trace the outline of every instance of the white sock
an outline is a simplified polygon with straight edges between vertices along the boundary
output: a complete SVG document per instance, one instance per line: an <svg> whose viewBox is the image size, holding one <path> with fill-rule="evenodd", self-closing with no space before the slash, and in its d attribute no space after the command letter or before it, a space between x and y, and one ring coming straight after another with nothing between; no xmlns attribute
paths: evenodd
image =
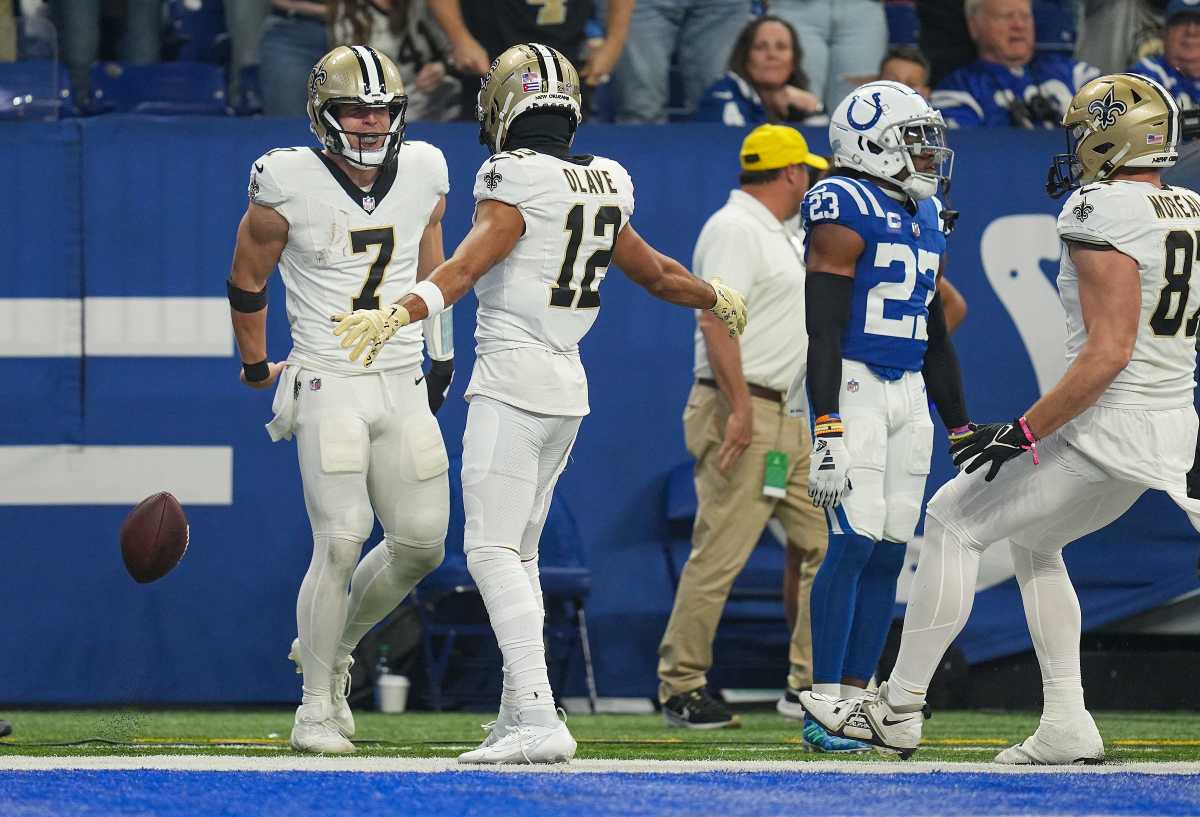
<svg viewBox="0 0 1200 817"><path fill-rule="evenodd" d="M812 692L835 698L841 698L841 685L830 683L814 683L812 687Z"/></svg>
<svg viewBox="0 0 1200 817"><path fill-rule="evenodd" d="M840 689L839 698L851 700L855 699L865 697L866 693L866 689L851 685L841 684Z"/></svg>
<svg viewBox="0 0 1200 817"><path fill-rule="evenodd" d="M343 660L350 655L367 632L391 613L403 600L417 583L440 564L444 553L444 547L412 544L393 539L385 538L364 557L353 574L345 625L335 660Z"/></svg>
<svg viewBox="0 0 1200 817"><path fill-rule="evenodd" d="M522 721L527 724L551 726L558 722L547 672L543 640L542 614L535 597L527 574L516 551L505 547L485 546L471 549L467 556L468 568L483 598L517 701Z"/></svg>
<svg viewBox="0 0 1200 817"><path fill-rule="evenodd" d="M1042 675L1044 700L1043 719L1050 722L1065 722L1085 711L1080 664L1081 610L1060 551L1050 554L1036 552L1013 543L1011 550L1027 621Z"/></svg>
<svg viewBox="0 0 1200 817"><path fill-rule="evenodd" d="M923 703L931 679L948 647L966 624L972 608L981 552L960 539L932 516L927 516L925 536L907 607L898 659L887 686L887 700L898 707Z"/></svg>
<svg viewBox="0 0 1200 817"><path fill-rule="evenodd" d="M297 602L297 627L303 671L303 704L329 701L331 673L345 623L348 601L347 588L362 549L362 541L318 534L314 539L313 556L301 586Z"/></svg>

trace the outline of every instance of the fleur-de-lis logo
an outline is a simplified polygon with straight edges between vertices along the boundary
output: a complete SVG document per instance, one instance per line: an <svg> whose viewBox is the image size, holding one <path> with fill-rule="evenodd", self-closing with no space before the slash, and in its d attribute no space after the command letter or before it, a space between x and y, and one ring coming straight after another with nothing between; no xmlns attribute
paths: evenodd
<svg viewBox="0 0 1200 817"><path fill-rule="evenodd" d="M1117 118L1127 112L1127 105L1121 100L1114 98L1115 85L1110 85L1106 95L1101 99L1093 100L1088 107L1088 113L1094 117L1094 123L1099 129L1104 130L1116 124Z"/></svg>
<svg viewBox="0 0 1200 817"><path fill-rule="evenodd" d="M317 99L319 85L324 85L327 80L327 72L322 68L315 68L311 74L309 87L310 97L315 103Z"/></svg>
<svg viewBox="0 0 1200 817"><path fill-rule="evenodd" d="M1085 201L1084 199L1071 210L1078 221L1086 221L1089 215L1094 211L1094 207Z"/></svg>
<svg viewBox="0 0 1200 817"><path fill-rule="evenodd" d="M502 175L493 168L482 178L489 191L494 191L499 184L503 179Z"/></svg>

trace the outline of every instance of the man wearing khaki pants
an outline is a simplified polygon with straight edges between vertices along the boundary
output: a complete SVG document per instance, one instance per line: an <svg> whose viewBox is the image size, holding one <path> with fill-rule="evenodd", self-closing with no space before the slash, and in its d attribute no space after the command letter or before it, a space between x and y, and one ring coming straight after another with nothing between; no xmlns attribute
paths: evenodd
<svg viewBox="0 0 1200 817"><path fill-rule="evenodd" d="M719 276L743 292L754 318L740 339L730 338L726 326L701 313L696 334L696 378L683 415L686 445L696 460L695 483L699 501L690 556L682 572L672 614L658 652L659 698L667 725L706 729L739 725L735 716L705 690L714 638L729 591L773 515L782 523L800 571L798 615L791 639L789 693L811 685L811 639L808 594L827 545L827 526L823 513L812 505L807 490L811 441L805 417L789 415L783 397L805 367L807 350L805 321L803 248L800 236L786 223L794 218L808 188L807 166L824 170L828 163L809 153L805 139L791 127L765 124L751 132L742 143L740 189L732 190L728 202L708 220L698 240L692 269L707 280Z"/></svg>

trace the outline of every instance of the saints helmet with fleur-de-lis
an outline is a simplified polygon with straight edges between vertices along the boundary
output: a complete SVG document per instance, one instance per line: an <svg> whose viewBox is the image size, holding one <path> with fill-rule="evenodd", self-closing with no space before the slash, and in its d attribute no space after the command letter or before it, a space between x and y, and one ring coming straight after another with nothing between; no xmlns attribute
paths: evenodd
<svg viewBox="0 0 1200 817"><path fill-rule="evenodd" d="M1055 198L1080 185L1105 180L1122 168L1167 169L1177 162L1180 137L1180 112L1168 92L1156 81L1139 75L1123 73L1100 76L1085 84L1074 96L1061 123L1066 130L1068 152L1055 156L1047 182L1047 192Z"/></svg>
<svg viewBox="0 0 1200 817"><path fill-rule="evenodd" d="M477 99L476 117L480 125L480 142L495 152L502 151L512 122L523 113L535 109L560 111L569 118L572 134L582 119L579 75L569 60L556 49L536 43L513 45L498 56L482 80Z"/></svg>

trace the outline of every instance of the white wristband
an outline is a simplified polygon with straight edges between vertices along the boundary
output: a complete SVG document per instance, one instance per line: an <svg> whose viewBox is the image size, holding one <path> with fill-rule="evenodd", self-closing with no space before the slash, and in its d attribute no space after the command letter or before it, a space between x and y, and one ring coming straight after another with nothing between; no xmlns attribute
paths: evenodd
<svg viewBox="0 0 1200 817"><path fill-rule="evenodd" d="M416 284L409 294L417 295L424 301L428 309L428 319L433 317L444 311L446 305L441 291L437 285L427 279Z"/></svg>

